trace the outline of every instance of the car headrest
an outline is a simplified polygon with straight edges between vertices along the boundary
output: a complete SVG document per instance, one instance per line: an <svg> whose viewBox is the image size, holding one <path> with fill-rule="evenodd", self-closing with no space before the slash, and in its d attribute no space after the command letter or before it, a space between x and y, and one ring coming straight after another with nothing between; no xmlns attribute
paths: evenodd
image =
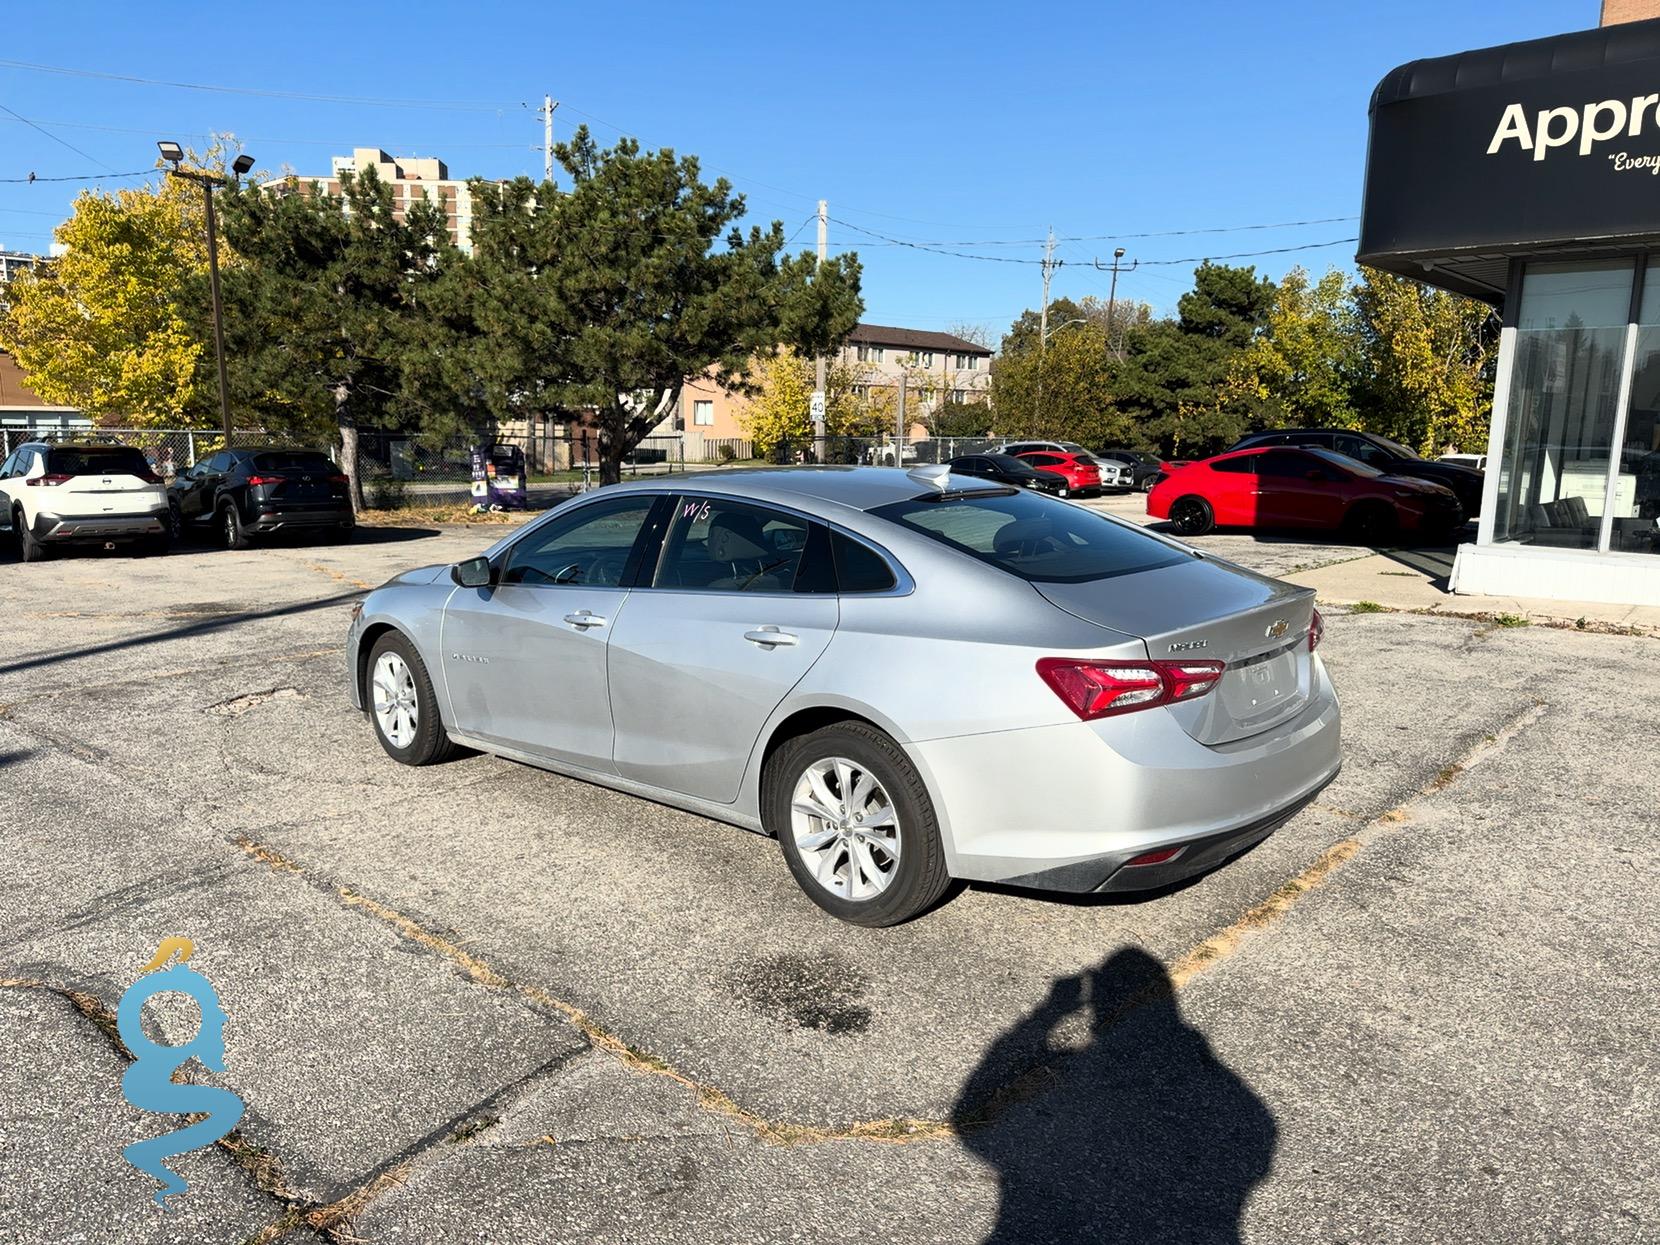
<svg viewBox="0 0 1660 1245"><path fill-rule="evenodd" d="M711 521L706 542L708 557L717 562L734 562L771 558L774 552L767 542L760 521L752 515L741 513L726 513L716 517Z"/></svg>
<svg viewBox="0 0 1660 1245"><path fill-rule="evenodd" d="M1013 520L999 529L994 536L993 549L998 553L1019 552L1022 548L1029 547L1053 534L1052 522L1045 518Z"/></svg>

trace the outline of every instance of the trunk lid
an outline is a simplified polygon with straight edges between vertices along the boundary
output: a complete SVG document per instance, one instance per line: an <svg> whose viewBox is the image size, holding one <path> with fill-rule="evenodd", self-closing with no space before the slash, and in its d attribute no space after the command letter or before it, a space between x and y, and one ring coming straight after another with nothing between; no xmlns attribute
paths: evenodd
<svg viewBox="0 0 1660 1245"><path fill-rule="evenodd" d="M1175 565L1083 583L1033 583L1053 605L1088 621L1142 638L1153 660L1221 660L1228 667L1211 693L1166 708L1195 740L1208 745L1224 744L1266 731L1300 714L1311 694L1313 669L1307 642L1315 591L1278 581L1211 559L1193 557Z"/></svg>

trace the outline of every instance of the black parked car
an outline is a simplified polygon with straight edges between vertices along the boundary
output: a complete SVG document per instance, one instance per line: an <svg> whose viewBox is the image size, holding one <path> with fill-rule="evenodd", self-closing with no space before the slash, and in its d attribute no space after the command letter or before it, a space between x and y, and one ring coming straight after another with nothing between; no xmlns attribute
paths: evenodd
<svg viewBox="0 0 1660 1245"><path fill-rule="evenodd" d="M1008 454L989 453L961 456L950 460L948 466L953 473L977 477L1016 487L1031 488L1045 493L1058 494L1066 488L1067 480L1057 473L1035 469L1023 460Z"/></svg>
<svg viewBox="0 0 1660 1245"><path fill-rule="evenodd" d="M301 449L230 449L214 454L174 478L167 489L174 535L178 536L194 529L215 528L227 548L248 549L254 536L282 531L301 531L332 539L348 539L355 525L346 475L322 452Z"/></svg>
<svg viewBox="0 0 1660 1245"><path fill-rule="evenodd" d="M1253 433L1237 442L1229 451L1269 445L1293 445L1334 450L1387 474L1421 479L1444 485L1456 495L1467 518L1474 518L1480 511L1484 476L1480 471L1455 464L1423 459L1413 451L1377 434L1347 430L1319 429L1288 429Z"/></svg>
<svg viewBox="0 0 1660 1245"><path fill-rule="evenodd" d="M1164 464L1156 455L1143 451L1120 448L1108 448L1097 453L1096 458L1118 461L1130 467L1132 479L1131 486L1134 491L1149 492L1160 477Z"/></svg>

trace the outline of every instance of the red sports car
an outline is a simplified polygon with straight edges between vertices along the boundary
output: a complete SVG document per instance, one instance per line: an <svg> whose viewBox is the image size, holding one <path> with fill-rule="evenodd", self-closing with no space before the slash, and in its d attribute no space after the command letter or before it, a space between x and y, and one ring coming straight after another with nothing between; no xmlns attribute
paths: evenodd
<svg viewBox="0 0 1660 1245"><path fill-rule="evenodd" d="M1375 543L1399 532L1434 538L1444 537L1464 521L1463 510L1454 494L1443 486L1422 480L1388 475L1348 457L1322 449L1279 447L1236 451L1186 465L1167 474L1148 495L1147 514L1169 519L1178 534L1193 537L1217 527L1262 528L1311 528L1326 531L1343 531L1362 542Z"/></svg>
<svg viewBox="0 0 1660 1245"><path fill-rule="evenodd" d="M1059 492L1058 496L1098 494L1103 490L1099 464L1092 456L1058 450L1027 451L1016 456L1035 469L1060 475L1066 482L1065 488Z"/></svg>

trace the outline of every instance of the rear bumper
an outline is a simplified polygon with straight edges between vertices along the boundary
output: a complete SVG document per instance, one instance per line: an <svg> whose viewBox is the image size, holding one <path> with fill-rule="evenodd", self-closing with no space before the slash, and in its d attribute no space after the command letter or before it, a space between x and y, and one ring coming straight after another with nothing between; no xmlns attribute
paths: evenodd
<svg viewBox="0 0 1660 1245"><path fill-rule="evenodd" d="M355 520L350 506L318 508L258 510L244 525L252 531L265 532L297 528L351 525Z"/></svg>
<svg viewBox="0 0 1660 1245"><path fill-rule="evenodd" d="M153 510L123 514L102 514L94 516L58 515L40 511L32 525L34 537L41 542L62 543L132 539L163 534L166 530L166 507L162 506Z"/></svg>
<svg viewBox="0 0 1660 1245"><path fill-rule="evenodd" d="M1297 718L1235 743L1207 747L1192 738L1166 709L1108 719L906 744L936 801L954 877L1067 892L1151 889L1208 870L1273 832L1334 779L1340 768L1341 711L1323 668L1319 665L1309 701ZM1175 847L1183 850L1161 865L1125 867L1141 854Z"/></svg>

